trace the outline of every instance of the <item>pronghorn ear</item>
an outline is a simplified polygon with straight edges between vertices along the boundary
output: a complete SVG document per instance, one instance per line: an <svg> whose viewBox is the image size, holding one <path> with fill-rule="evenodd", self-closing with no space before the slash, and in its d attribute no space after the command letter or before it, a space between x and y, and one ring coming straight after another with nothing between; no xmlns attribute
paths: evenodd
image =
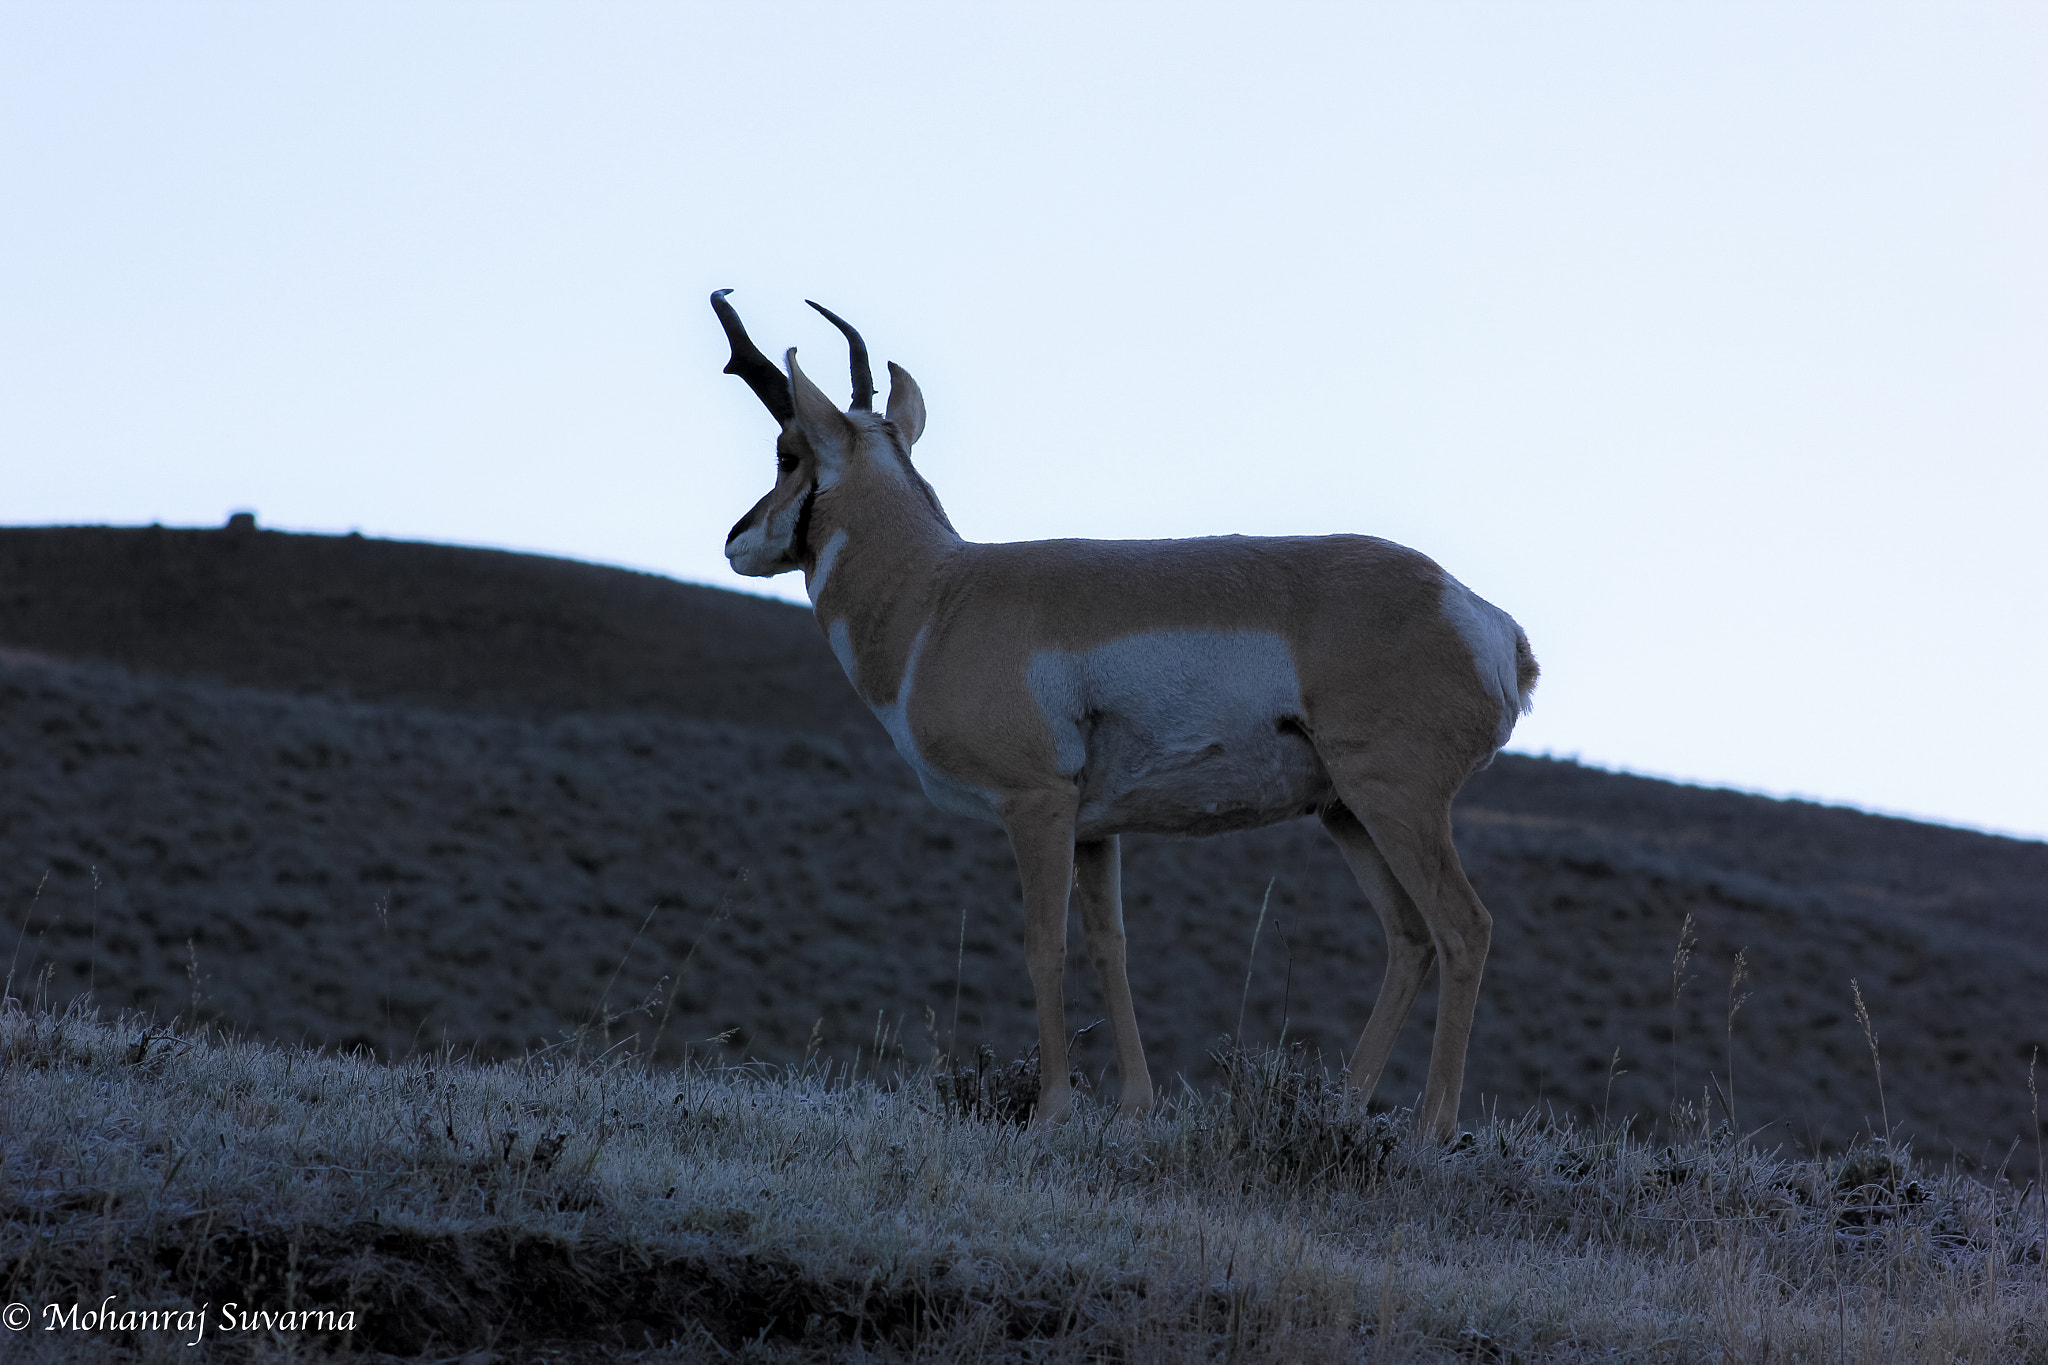
<svg viewBox="0 0 2048 1365"><path fill-rule="evenodd" d="M920 389L909 373L893 362L888 362L888 369L891 379L891 386L887 403L886 416L902 435L907 445L914 445L921 435L926 421L926 412Z"/></svg>
<svg viewBox="0 0 2048 1365"><path fill-rule="evenodd" d="M785 358L794 400L794 420L823 467L835 470L841 467L852 440L852 425L832 401L799 368L796 358L796 347L788 348Z"/></svg>

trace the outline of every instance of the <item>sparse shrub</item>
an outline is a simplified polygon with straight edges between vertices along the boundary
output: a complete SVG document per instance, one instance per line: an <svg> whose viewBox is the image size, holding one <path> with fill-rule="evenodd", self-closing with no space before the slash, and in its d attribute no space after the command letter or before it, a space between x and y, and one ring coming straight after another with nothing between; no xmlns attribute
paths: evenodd
<svg viewBox="0 0 2048 1365"><path fill-rule="evenodd" d="M1038 1087L1039 1067L1036 1047L1025 1056L998 1065L993 1049L984 1043L977 1050L972 1068L955 1065L949 1070L934 1071L933 1081L943 1111L964 1119L1021 1127L1027 1124L1034 1109Z"/></svg>
<svg viewBox="0 0 2048 1365"><path fill-rule="evenodd" d="M985 1043L977 1048L972 1068L942 1062L932 1075L942 1111L960 1118L1017 1127L1026 1126L1034 1112L1039 1082L1039 1056L1035 1046L1025 1055L999 1064L992 1048ZM1085 1075L1077 1068L1069 1072L1070 1083L1078 1095L1091 1089Z"/></svg>
<svg viewBox="0 0 2048 1365"><path fill-rule="evenodd" d="M1248 1167L1266 1179L1296 1185L1330 1183L1347 1188L1370 1188L1381 1176L1399 1139L1401 1120L1392 1115L1371 1115L1345 1092L1341 1079L1333 1079L1304 1045L1297 1043L1283 1050L1250 1050L1232 1045L1212 1054L1228 1105L1232 1150Z"/></svg>

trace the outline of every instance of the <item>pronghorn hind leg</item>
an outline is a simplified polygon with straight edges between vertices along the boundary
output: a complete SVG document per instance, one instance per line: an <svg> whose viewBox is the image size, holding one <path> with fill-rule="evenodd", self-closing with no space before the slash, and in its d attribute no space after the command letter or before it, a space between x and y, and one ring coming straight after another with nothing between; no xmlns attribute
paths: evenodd
<svg viewBox="0 0 2048 1365"><path fill-rule="evenodd" d="M1149 1111L1153 1100L1153 1090L1139 1035L1126 969L1126 944L1120 895L1120 850L1117 836L1078 842L1074 848L1075 884L1090 956L1099 975L1113 1032L1121 1090L1120 1115L1133 1118Z"/></svg>
<svg viewBox="0 0 2048 1365"><path fill-rule="evenodd" d="M1027 968L1033 985L1039 1036L1039 1089L1031 1127L1040 1128L1062 1122L1071 1104L1063 990L1066 949L1066 919L1074 875L1074 800L1070 794L1064 798L1036 798L1011 802L1002 813L1019 869L1023 895Z"/></svg>
<svg viewBox="0 0 2048 1365"><path fill-rule="evenodd" d="M1363 1101L1370 1100L1382 1076L1392 1049L1436 953L1428 924L1363 825L1349 809L1338 803L1323 810L1321 819L1381 921L1387 944L1388 958L1381 988L1348 1066L1349 1083Z"/></svg>
<svg viewBox="0 0 2048 1365"><path fill-rule="evenodd" d="M1444 1140L1455 1136L1467 1052L1485 959L1490 945L1492 919L1463 872L1452 838L1448 796L1421 795L1389 782L1352 778L1342 771L1333 773L1340 796L1365 827L1373 843L1427 925L1435 949L1439 975L1438 1006L1427 1084L1416 1125L1421 1132Z"/></svg>

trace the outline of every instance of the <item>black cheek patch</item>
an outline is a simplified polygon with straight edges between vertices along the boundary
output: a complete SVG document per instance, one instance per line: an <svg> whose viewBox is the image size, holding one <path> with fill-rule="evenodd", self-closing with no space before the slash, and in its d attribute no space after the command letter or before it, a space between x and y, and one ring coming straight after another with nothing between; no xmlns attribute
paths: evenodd
<svg viewBox="0 0 2048 1365"><path fill-rule="evenodd" d="M814 499L818 490L818 483L814 481L804 495L793 531L789 553L789 557L800 564L810 557L808 537Z"/></svg>

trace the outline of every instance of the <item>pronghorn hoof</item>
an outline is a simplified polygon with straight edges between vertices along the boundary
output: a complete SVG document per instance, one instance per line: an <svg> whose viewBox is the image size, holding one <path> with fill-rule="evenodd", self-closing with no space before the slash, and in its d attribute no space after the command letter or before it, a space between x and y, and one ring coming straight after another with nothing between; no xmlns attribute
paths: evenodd
<svg viewBox="0 0 2048 1365"><path fill-rule="evenodd" d="M1049 1131L1062 1125L1071 1117L1072 1108L1071 1099L1069 1098L1050 1106L1041 1103L1036 1105L1027 1126L1029 1131L1036 1132Z"/></svg>

